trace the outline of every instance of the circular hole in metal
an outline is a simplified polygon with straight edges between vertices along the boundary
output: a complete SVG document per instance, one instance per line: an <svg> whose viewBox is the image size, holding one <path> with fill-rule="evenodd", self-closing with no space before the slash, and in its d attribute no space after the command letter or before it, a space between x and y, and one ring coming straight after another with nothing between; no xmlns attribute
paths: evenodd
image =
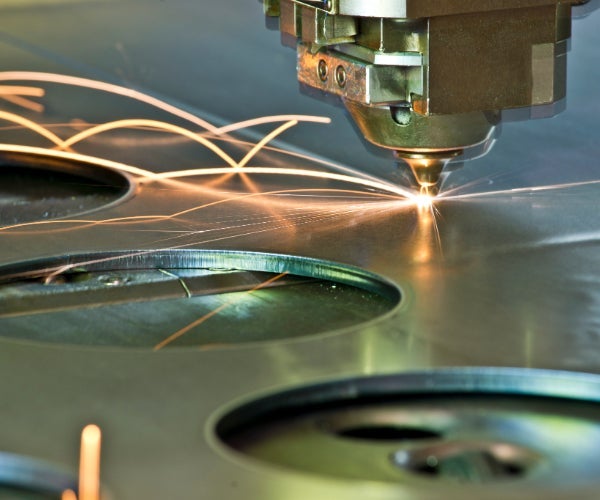
<svg viewBox="0 0 600 500"><path fill-rule="evenodd" d="M385 482L418 488L441 488L483 484L493 487L511 482L530 488L572 485L576 487L598 483L600 467L595 458L600 437L600 377L551 371L491 369L451 370L350 379L284 391L230 406L215 416L211 424L215 446L231 458L333 478Z"/></svg>
<svg viewBox="0 0 600 500"><path fill-rule="evenodd" d="M133 189L127 177L116 171L102 166L76 159L70 159L68 156L0 151L0 225L2 226L67 217L91 211L111 204L125 197Z"/></svg>
<svg viewBox="0 0 600 500"><path fill-rule="evenodd" d="M339 429L335 431L335 435L346 438L370 441L413 441L440 438L440 433L429 429L413 427L386 425L368 424L358 426Z"/></svg>
<svg viewBox="0 0 600 500"><path fill-rule="evenodd" d="M277 340L321 334L367 322L392 310L400 302L400 293L396 287L375 275L350 266L294 256L226 251L171 250L167 251L138 251L76 255L0 268L0 336L22 340L76 345L142 347L158 350L165 348L209 346Z"/></svg>
<svg viewBox="0 0 600 500"><path fill-rule="evenodd" d="M71 474L46 462L15 454L0 452L0 499L23 500L59 500L63 492L69 489L73 491L77 491L77 478Z"/></svg>

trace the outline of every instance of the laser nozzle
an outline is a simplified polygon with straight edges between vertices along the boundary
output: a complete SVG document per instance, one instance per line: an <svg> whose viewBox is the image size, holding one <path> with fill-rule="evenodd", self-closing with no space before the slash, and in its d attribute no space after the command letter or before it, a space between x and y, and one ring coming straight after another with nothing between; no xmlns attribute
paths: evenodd
<svg viewBox="0 0 600 500"><path fill-rule="evenodd" d="M462 150L453 150L437 152L422 152L402 151L396 151L396 156L408 164L416 180L420 187L421 194L425 194L431 196L436 196L439 192L442 179L442 173L445 166L454 158L462 153Z"/></svg>

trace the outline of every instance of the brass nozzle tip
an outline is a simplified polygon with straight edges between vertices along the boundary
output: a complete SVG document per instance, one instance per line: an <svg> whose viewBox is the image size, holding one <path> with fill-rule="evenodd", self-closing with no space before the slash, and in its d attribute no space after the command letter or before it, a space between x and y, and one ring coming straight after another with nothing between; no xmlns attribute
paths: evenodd
<svg viewBox="0 0 600 500"><path fill-rule="evenodd" d="M449 150L447 151L426 152L396 151L396 156L404 160L409 166L416 180L421 188L421 193L436 196L439 192L442 176L442 171L449 161L462 153L462 150Z"/></svg>

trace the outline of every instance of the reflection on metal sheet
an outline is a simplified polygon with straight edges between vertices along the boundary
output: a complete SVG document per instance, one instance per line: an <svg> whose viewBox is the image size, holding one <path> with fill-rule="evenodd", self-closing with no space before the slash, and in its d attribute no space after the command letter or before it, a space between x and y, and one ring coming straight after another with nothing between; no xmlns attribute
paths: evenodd
<svg viewBox="0 0 600 500"><path fill-rule="evenodd" d="M552 119L505 123L499 140L487 155L454 167L436 200L415 194L389 156L373 154L356 136L342 110L298 93L293 62L275 33L262 29L263 15L257 2L205 5L201 2L45 2L34 9L29 2L4 8L0 50L0 151L8 178L0 197L0 265L3 271L0 336L3 409L0 413L0 448L77 471L77 433L86 423L98 423L105 437L101 475L115 498L305 499L310 498L438 498L432 455L456 478L480 465L487 471L531 471L531 480L560 454L561 443L576 434L587 439L570 457L597 445L596 407L586 406L584 419L563 400L553 400L537 431L525 432L528 443L502 436L502 446L470 446L467 461L446 448L427 454L429 444L407 455L389 449L384 466L408 480L399 484L368 478L332 480L320 469L301 474L235 457L215 446L211 419L220 409L258 398L265 391L284 395L292 386L313 389L318 382L365 378L377 386L383 374L433 373L436 381L452 381L446 367L515 367L510 387L529 384L533 395L581 398L594 379L599 370L600 315L599 127L597 10L574 24L566 111ZM575 459L572 475L553 474L553 491L522 476L500 485L443 486L446 498L532 498L543 488L547 498L592 498L598 486L593 462L583 468ZM206 283L205 267L167 265L163 260L194 252L287 256L294 262L336 262L332 275L290 272L303 278L278 277L289 269L251 265L217 266L208 275L218 292L215 304L193 294L196 281ZM232 320L209 329L210 346L184 334L188 349L150 349L208 314L215 320ZM133 255L153 256L123 281L122 269L90 268L88 256ZM471 379L461 390L467 394L483 380L504 394L503 378L468 369ZM232 296L262 284L274 285L252 293L252 307L236 308ZM248 313L258 342L239 343L240 323ZM539 391L539 369L563 370L573 375L542 377L551 389ZM523 418L504 422L518 432L539 408L527 409ZM486 417L496 410L465 403L465 412ZM49 163L62 169L60 177L48 174ZM70 164L84 169L63 177ZM552 446L551 459L539 449ZM504 449L516 460L502 459ZM356 282L368 276L369 287Z"/></svg>
<svg viewBox="0 0 600 500"><path fill-rule="evenodd" d="M303 387L253 400L225 412L215 422L216 446L236 460L246 461L249 466L269 466L348 482L373 481L395 485L399 490L425 494L456 489L464 494L480 495L477 486L484 485L494 493L517 483L524 497L543 495L558 485L571 489L571 494L584 494L598 475L592 464L598 436L597 377L571 378L564 373L480 369L469 371L446 371L344 380L310 387ZM577 391L576 385L587 385L587 391Z"/></svg>

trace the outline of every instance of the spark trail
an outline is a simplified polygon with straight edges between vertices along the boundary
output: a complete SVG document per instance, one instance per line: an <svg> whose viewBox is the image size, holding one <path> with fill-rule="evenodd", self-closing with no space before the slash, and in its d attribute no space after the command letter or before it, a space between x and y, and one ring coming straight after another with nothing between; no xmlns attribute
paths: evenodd
<svg viewBox="0 0 600 500"><path fill-rule="evenodd" d="M331 122L330 118L317 116L291 114L260 117L218 127L192 113L188 112L169 103L139 91L129 88L96 80L53 73L21 71L0 72L0 81L24 81L48 83L79 87L104 92L129 98L143 103L199 126L208 133L218 137L222 140L230 132L259 125L276 122L288 121L309 122L327 124ZM275 151L299 158L306 159L315 163L353 175L374 180L378 179L356 169L341 164L296 151L283 150L279 148L269 148Z"/></svg>
<svg viewBox="0 0 600 500"><path fill-rule="evenodd" d="M563 190L576 187L595 185L600 184L600 180L590 180L585 181L548 185L524 187L506 189L502 190L490 191L476 193L456 194L451 193L455 190L444 193L442 193L437 197L441 200L454 200L477 199L488 197L498 197L506 195L525 194L557 190Z"/></svg>
<svg viewBox="0 0 600 500"><path fill-rule="evenodd" d="M36 112L41 113L45 109L43 105L27 98L28 97L43 97L45 93L44 89L37 87L6 85L0 85L0 98L17 106Z"/></svg>
<svg viewBox="0 0 600 500"><path fill-rule="evenodd" d="M29 129L50 141L55 149L37 148L15 145L0 145L0 150L36 154L80 161L119 171L133 177L144 190L163 185L171 189L180 188L188 192L208 193L206 182L198 182L199 177L240 176L250 193L242 193L167 214L153 214L111 218L102 220L84 219L46 220L6 226L0 229L5 234L23 234L28 230L42 226L53 231L73 231L98 225L133 226L142 232L142 227L170 221L192 224L199 222L186 217L203 210L223 204L259 201L269 196L269 207L275 198L309 195L313 204L317 193L331 197L335 192L343 203L333 207L315 207L310 212L286 213L283 217L273 205L273 215L268 215L261 221L254 216L247 224L239 221L224 227L202 227L174 233L170 229L158 227L149 230L172 235L160 241L164 243L185 237L201 237L194 242L170 248L179 248L269 231L275 231L317 221L332 220L346 216L389 210L395 207L418 207L433 233L441 252L441 245L436 204L445 201L555 189L562 186L548 186L483 193L462 194L442 193L434 200L415 193L411 190L354 170L348 167L300 153L283 150L268 145L278 136L302 122L329 123L329 118L303 115L281 115L257 118L219 127L195 115L154 97L129 88L89 79L57 74L33 72L0 72L0 81L18 81L39 82L74 86L110 93L139 101L200 127L200 132L163 121L138 118L122 119L89 126L67 137L61 137L47 127L14 113L0 112L1 119ZM164 132L195 142L213 153L224 162L225 166L184 169L159 173L124 163L74 153L72 149L84 141L101 134L120 129L131 129ZM294 176L298 178L334 181L356 186L357 190L343 189L287 189L262 191L254 181L258 176ZM266 148L344 172L318 169L249 165L250 161ZM254 144L229 137L232 132L270 123L281 123ZM44 90L37 87L0 85L0 96L16 94L42 98ZM235 159L216 143L216 139L249 148L241 159ZM372 202L350 205L347 197L352 194L371 197Z"/></svg>
<svg viewBox="0 0 600 500"><path fill-rule="evenodd" d="M222 305L218 307L184 327L174 333L161 342L155 345L153 349L155 352L163 348L176 340L185 334L208 320L212 317L235 304L236 300L232 300L222 304ZM283 272L261 283L244 293L247 296L271 284L289 274L288 272Z"/></svg>
<svg viewBox="0 0 600 500"><path fill-rule="evenodd" d="M28 129L49 141L55 149L37 148L15 145L0 145L0 150L36 154L80 161L119 171L131 176L145 189L161 186L208 193L206 182L197 182L200 177L240 176L249 191L167 214L153 214L111 218L102 220L80 219L41 221L11 225L0 229L4 233L24 234L27 228L33 229L40 226L57 231L73 231L98 225L133 226L135 230L160 232L167 237L156 241L173 249L182 248L297 227L303 224L333 222L358 214L388 212L400 207L417 207L419 215L420 262L430 262L435 249L443 256L438 220L439 214L436 205L445 201L475 199L561 189L600 182L596 181L512 189L478 193L459 194L455 191L443 192L435 199L354 170L349 167L301 153L284 150L270 145L274 139L301 122L330 123L329 118L299 115L282 115L257 118L219 127L188 112L156 98L128 88L87 79L44 73L18 72L0 72L0 81L23 80L79 86L135 99L189 122L202 130L198 131L163 121L138 118L121 119L89 126L67 137L62 137L45 126L17 114L0 111L0 119ZM98 135L121 129L132 129L153 132L165 132L200 145L217 156L226 165L178 170L158 173L129 164L73 153L74 147ZM287 205L288 211L280 214L274 204L272 214L253 215L243 222L239 217L227 225L217 224L212 226L203 220L204 226L185 230L172 230L157 224L168 221L192 224L199 223L190 216L203 210L223 204L251 202L269 197L269 208L274 200L293 196L310 196L313 207L309 210L292 211L293 205ZM309 188L262 191L255 181L258 176L294 176L298 178L342 182L357 189ZM265 149L293 156L336 171L317 169L251 165L251 161ZM162 349L232 305L231 300L175 332L154 347L155 351ZM255 143L240 140L227 135L248 128L272 123L279 124ZM0 85L0 97L15 95L20 96L43 97L43 88ZM248 148L241 159L236 159L217 144L216 140ZM75 267L94 263L81 262L43 271L49 276L64 273ZM287 273L282 273L246 292L250 294L272 283ZM317 194L329 198L329 205L317 206L314 201ZM369 197L369 202L350 203L350 195ZM174 245L180 238L194 238L193 242ZM131 256L153 253L153 250L132 252ZM331 205L331 198L338 196L341 204ZM155 228L141 229L149 225L159 225Z"/></svg>

